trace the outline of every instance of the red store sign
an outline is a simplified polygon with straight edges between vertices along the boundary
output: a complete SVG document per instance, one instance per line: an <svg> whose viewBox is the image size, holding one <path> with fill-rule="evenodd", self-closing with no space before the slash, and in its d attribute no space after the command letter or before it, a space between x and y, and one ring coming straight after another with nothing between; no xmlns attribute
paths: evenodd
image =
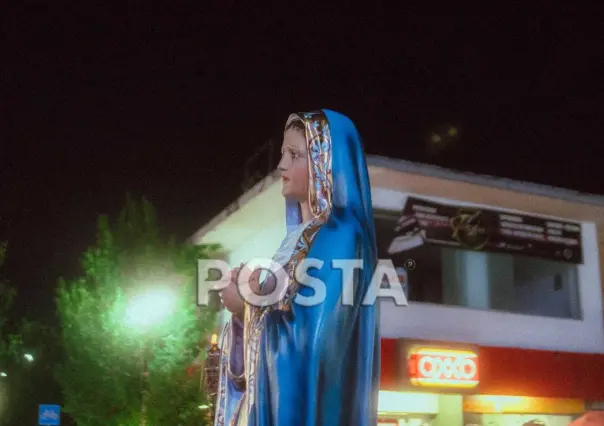
<svg viewBox="0 0 604 426"><path fill-rule="evenodd" d="M411 350L408 360L408 371L411 384L418 386L466 388L472 388L477 386L479 382L479 378L478 355L474 352L467 350L458 350L433 348L422 348Z"/></svg>

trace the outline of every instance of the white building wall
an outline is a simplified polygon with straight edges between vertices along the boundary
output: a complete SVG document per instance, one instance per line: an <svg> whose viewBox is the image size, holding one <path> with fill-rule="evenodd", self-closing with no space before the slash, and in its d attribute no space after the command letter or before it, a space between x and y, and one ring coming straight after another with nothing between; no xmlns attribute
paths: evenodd
<svg viewBox="0 0 604 426"><path fill-rule="evenodd" d="M580 303L583 313L583 320L562 319L495 311L487 311L468 308L409 302L409 307L397 307L390 301L383 301L381 315L381 330L384 338L411 338L431 340L459 341L489 346L518 347L520 348L595 353L604 353L604 330L597 235L595 223L581 223L583 237L584 263L578 266ZM477 207L489 207L415 194L374 188L372 194L374 207L400 212L407 197L411 195L438 202ZM508 210L513 213L527 213L520 212Z"/></svg>
<svg viewBox="0 0 604 426"><path fill-rule="evenodd" d="M274 222L264 226L248 238L246 242L240 245L228 254L228 261L231 265L236 266L243 262L249 262L256 258L272 258L279 247L285 235L285 222Z"/></svg>
<svg viewBox="0 0 604 426"><path fill-rule="evenodd" d="M582 320L551 318L489 310L411 302L408 307L397 307L390 301L382 301L381 318L381 330L383 338L409 338L429 340L457 341L489 346L515 347L529 349L594 353L604 353L604 327L597 233L595 223L586 222L581 223L583 238L584 264L578 266L580 304L582 311ZM234 266L257 257L271 257L277 249L285 234L285 224L283 210L283 200L279 191L280 182L274 182L271 186L244 205L205 237L198 238L194 243L226 243L229 262ZM373 188L372 193L374 207L400 212L409 193L378 188ZM479 207L488 207L446 199L413 194L413 195L438 202ZM510 210L514 213L531 213Z"/></svg>

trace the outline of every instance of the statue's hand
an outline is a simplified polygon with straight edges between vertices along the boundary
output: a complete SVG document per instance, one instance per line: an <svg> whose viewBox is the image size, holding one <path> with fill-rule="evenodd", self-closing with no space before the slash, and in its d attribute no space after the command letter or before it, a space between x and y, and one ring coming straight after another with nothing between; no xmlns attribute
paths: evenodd
<svg viewBox="0 0 604 426"><path fill-rule="evenodd" d="M239 315L243 313L245 307L245 303L241 295L237 286L237 277L239 272L241 268L234 268L231 272L230 277L226 278L230 281L229 282L228 286L219 293L224 305L231 313L235 315Z"/></svg>
<svg viewBox="0 0 604 426"><path fill-rule="evenodd" d="M249 282L250 288L253 292L257 294L261 294L260 277L262 271L261 269L257 269L255 270L250 272L248 269L247 273L251 275L249 275Z"/></svg>
<svg viewBox="0 0 604 426"><path fill-rule="evenodd" d="M238 279L247 279L250 289L256 294L261 294L260 276L263 269L256 269L252 271L248 268L243 269L244 267L242 263L242 266L232 269L229 277L224 278L229 281L228 286L219 293L224 305L232 314L239 315L243 314L245 307L245 301L241 295L238 285Z"/></svg>

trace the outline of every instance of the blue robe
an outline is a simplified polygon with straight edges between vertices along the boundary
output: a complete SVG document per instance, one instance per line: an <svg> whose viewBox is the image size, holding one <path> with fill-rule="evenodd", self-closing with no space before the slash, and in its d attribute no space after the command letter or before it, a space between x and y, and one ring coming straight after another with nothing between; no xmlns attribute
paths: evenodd
<svg viewBox="0 0 604 426"><path fill-rule="evenodd" d="M315 219L300 238L289 265L290 281L284 301L268 308L246 308L244 339L246 343L243 354L237 352L232 344L223 347L224 360L244 357L246 376L245 391L233 389L230 377L223 372L217 405L216 426L235 424L247 426L375 426L377 422L377 398L379 389L380 343L377 305L364 306L362 302L371 282L377 259L369 177L360 137L353 123L347 117L332 111L322 111L292 115L288 121L299 120L305 124L311 174L309 200ZM313 306L304 306L296 301L314 295L314 290L297 282L291 273L303 258L324 261L322 268L308 270L308 275L325 283L326 295L322 302ZM362 259L363 267L353 279L354 297L351 305L342 304L343 272L330 263L339 259ZM286 202L287 225L290 230L301 222L298 203ZM226 330L235 330L231 323Z"/></svg>

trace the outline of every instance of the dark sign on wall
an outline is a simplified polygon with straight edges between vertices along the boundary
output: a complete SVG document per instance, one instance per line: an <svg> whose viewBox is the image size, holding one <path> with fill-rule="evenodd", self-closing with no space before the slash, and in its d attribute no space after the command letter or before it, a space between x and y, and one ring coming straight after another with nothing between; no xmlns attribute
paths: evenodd
<svg viewBox="0 0 604 426"><path fill-rule="evenodd" d="M408 197L395 229L395 236L388 250L391 255L426 243L430 243L465 249L524 254L552 260L574 263L582 263L581 226L576 223L516 214L487 209L447 205L412 197Z"/></svg>

